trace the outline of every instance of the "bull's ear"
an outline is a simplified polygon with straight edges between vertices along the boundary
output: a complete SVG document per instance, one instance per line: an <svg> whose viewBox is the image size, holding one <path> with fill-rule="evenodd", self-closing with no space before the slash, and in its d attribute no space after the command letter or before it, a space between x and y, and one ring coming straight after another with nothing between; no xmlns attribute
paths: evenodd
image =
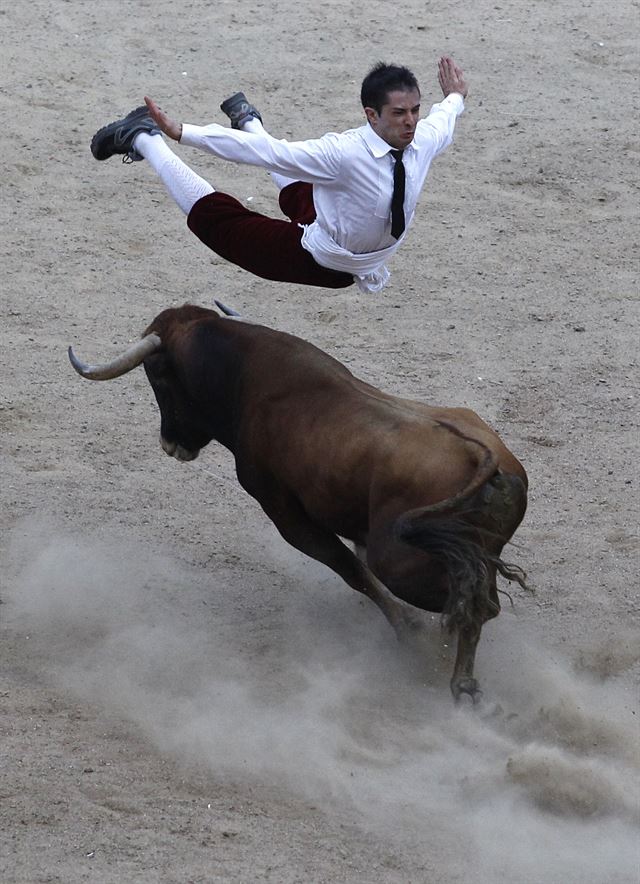
<svg viewBox="0 0 640 884"><path fill-rule="evenodd" d="M216 305L225 315L235 317L240 317L240 313L227 306L220 301L214 298L214 302Z"/></svg>

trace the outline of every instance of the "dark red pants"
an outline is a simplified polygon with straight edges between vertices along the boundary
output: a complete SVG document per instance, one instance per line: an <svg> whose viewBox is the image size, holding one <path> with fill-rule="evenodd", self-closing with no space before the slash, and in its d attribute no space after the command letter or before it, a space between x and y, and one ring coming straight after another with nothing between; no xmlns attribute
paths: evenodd
<svg viewBox="0 0 640 884"><path fill-rule="evenodd" d="M187 218L188 227L206 246L225 259L260 277L271 280L334 288L342 288L353 284L353 275L321 267L301 244L302 229L298 224L311 224L315 218L311 184L296 182L280 190L279 204L282 211L290 220L274 219L249 210L236 199L225 193L215 192L200 199L192 208Z"/></svg>

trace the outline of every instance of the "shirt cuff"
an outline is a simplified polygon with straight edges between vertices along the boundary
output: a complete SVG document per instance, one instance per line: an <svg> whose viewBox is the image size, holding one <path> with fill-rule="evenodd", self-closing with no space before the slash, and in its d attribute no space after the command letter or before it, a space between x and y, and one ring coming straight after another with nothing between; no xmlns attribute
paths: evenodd
<svg viewBox="0 0 640 884"><path fill-rule="evenodd" d="M198 146L198 140L196 136L196 131L199 135L201 127L190 124L184 123L183 122L181 135L179 143L185 145L194 147Z"/></svg>

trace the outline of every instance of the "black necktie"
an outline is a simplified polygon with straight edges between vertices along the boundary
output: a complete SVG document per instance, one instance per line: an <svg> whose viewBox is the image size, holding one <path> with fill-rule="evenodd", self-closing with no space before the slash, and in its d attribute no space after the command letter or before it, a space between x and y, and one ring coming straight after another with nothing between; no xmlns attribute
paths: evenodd
<svg viewBox="0 0 640 884"><path fill-rule="evenodd" d="M394 187L391 204L391 234L396 240L400 237L405 229L404 201L405 193L405 170L402 159L403 150L391 150L390 153L395 159L393 177Z"/></svg>

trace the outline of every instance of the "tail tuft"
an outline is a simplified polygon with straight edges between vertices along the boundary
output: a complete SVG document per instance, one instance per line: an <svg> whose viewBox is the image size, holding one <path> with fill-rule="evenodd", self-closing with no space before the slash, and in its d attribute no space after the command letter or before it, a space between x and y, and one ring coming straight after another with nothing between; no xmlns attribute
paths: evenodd
<svg viewBox="0 0 640 884"><path fill-rule="evenodd" d="M448 578L449 592L442 616L443 625L451 632L480 627L486 620L498 615L500 605L492 597L496 571L508 580L517 582L528 590L525 572L517 566L506 563L497 555L489 551L493 548L500 549L505 540L461 518L432 519L415 521L405 515L399 518L395 527L395 534L398 539L420 549L441 561Z"/></svg>

